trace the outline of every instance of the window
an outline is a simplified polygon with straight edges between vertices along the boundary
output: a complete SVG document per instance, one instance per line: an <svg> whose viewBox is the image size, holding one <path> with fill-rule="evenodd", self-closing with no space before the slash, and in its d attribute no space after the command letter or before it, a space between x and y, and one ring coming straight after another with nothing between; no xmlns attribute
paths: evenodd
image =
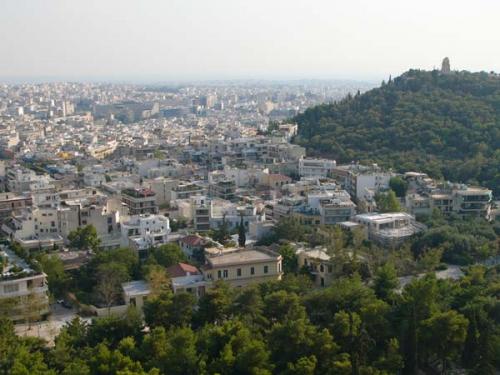
<svg viewBox="0 0 500 375"><path fill-rule="evenodd" d="M222 277L222 273L221 270L218 270L218 278L220 279Z"/></svg>
<svg viewBox="0 0 500 375"><path fill-rule="evenodd" d="M136 298L132 297L131 299L130 297L130 305L136 306Z"/></svg>
<svg viewBox="0 0 500 375"><path fill-rule="evenodd" d="M237 271L237 276L240 277L242 275L241 268L238 268Z"/></svg>
<svg viewBox="0 0 500 375"><path fill-rule="evenodd" d="M254 275L255 274L255 270L254 267L251 267L250 271L251 275Z"/></svg>
<svg viewBox="0 0 500 375"><path fill-rule="evenodd" d="M223 270L223 276L224 278L228 278L228 270Z"/></svg>
<svg viewBox="0 0 500 375"><path fill-rule="evenodd" d="M320 272L324 272L324 267L322 263L320 266Z"/></svg>
<svg viewBox="0 0 500 375"><path fill-rule="evenodd" d="M10 293L17 292L19 289L19 285L17 284L8 284L10 285L5 285L3 289L4 289L4 293Z"/></svg>
<svg viewBox="0 0 500 375"><path fill-rule="evenodd" d="M268 265L264 266L264 273L267 274L268 272L268 266L266 266Z"/></svg>

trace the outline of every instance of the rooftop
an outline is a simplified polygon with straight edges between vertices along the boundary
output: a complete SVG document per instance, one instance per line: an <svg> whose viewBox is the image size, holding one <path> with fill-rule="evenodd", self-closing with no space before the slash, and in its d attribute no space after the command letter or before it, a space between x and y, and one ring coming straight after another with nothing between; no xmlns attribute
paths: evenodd
<svg viewBox="0 0 500 375"><path fill-rule="evenodd" d="M155 196L155 192L153 190L144 188L137 188L135 189L126 189L122 190L122 194L123 194L137 198L150 197Z"/></svg>
<svg viewBox="0 0 500 375"><path fill-rule="evenodd" d="M190 235L183 237L180 241L188 245L193 246L198 246L206 244L207 242L204 238L197 235Z"/></svg>
<svg viewBox="0 0 500 375"><path fill-rule="evenodd" d="M229 253L221 253L221 255L217 255L210 257L207 259L210 265L214 267L218 267L244 263L250 263L272 261L276 260L278 257L278 255L272 256L264 252L255 250L240 250Z"/></svg>
<svg viewBox="0 0 500 375"><path fill-rule="evenodd" d="M134 281L123 283L122 286L124 293L128 296L141 295L145 295L150 293L150 290L148 285L146 281L142 280L136 280L138 281Z"/></svg>
<svg viewBox="0 0 500 375"><path fill-rule="evenodd" d="M178 263L178 264L171 266L166 269L166 271L170 278L174 278L187 276L192 275L196 275L200 274L199 270L196 267L189 264L183 263Z"/></svg>
<svg viewBox="0 0 500 375"><path fill-rule="evenodd" d="M393 213L370 213L360 214L356 215L356 218L367 221L378 222L387 222L399 219L414 219L412 218L414 217L409 214L402 212L397 212Z"/></svg>

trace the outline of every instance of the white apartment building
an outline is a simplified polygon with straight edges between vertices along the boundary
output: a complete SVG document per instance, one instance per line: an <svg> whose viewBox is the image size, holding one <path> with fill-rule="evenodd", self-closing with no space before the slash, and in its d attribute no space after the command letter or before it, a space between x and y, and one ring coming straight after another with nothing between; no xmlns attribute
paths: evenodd
<svg viewBox="0 0 500 375"><path fill-rule="evenodd" d="M163 215L137 215L129 217L127 220L121 222L121 246L126 247L131 247L137 250L141 256L142 254L150 248L162 245L167 243L171 231L168 218Z"/></svg>
<svg viewBox="0 0 500 375"><path fill-rule="evenodd" d="M399 245L404 241L414 235L426 229L425 225L418 223L412 215L406 213L399 212L395 213L369 213L356 215L353 219L354 222L361 224L367 229L368 238L383 245L394 247Z"/></svg>
<svg viewBox="0 0 500 375"><path fill-rule="evenodd" d="M251 223L266 221L265 220L265 212L259 213L254 205L249 204L247 205L241 205L221 200L216 199L211 201L211 206L210 227L213 229L219 228L224 220L229 230L235 230L240 224L242 219L247 232Z"/></svg>
<svg viewBox="0 0 500 375"><path fill-rule="evenodd" d="M83 178L83 182L85 186L93 187L97 187L102 186L102 184L106 183L106 179L105 175L101 173L91 172L85 172Z"/></svg>
<svg viewBox="0 0 500 375"><path fill-rule="evenodd" d="M24 168L18 166L8 170L6 178L7 178L6 185L7 189L11 192L19 193L28 192L34 188L38 189L44 186L50 185L50 178L46 175L38 175L32 170Z"/></svg>
<svg viewBox="0 0 500 375"><path fill-rule="evenodd" d="M59 244L66 240L70 232L87 225L93 225L96 229L98 236L101 240L101 245L106 248L118 247L120 243L119 225L120 215L119 211L113 207L113 202L93 189L80 189L63 191L45 190L33 194L33 207L24 210L10 219L2 229L6 233L25 247L45 247L55 243ZM40 242L44 245L36 245Z"/></svg>
<svg viewBox="0 0 500 375"><path fill-rule="evenodd" d="M305 158L300 158L299 161L299 176L307 178L323 178L328 177L336 166L336 160L323 159Z"/></svg>
<svg viewBox="0 0 500 375"><path fill-rule="evenodd" d="M352 164L335 167L332 171L332 176L337 179L344 189L347 190L352 197L358 199L362 199L367 189L376 192L387 190L389 187L390 178L394 176L395 173L383 171L378 165L374 164L371 166L365 166L357 164Z"/></svg>
<svg viewBox="0 0 500 375"><path fill-rule="evenodd" d="M41 209L34 207L24 209L10 218L4 221L2 225L2 232L6 234L10 239L17 242L24 248L30 249L49 248L55 245L61 245L65 242L60 234L57 209L53 208L45 208Z"/></svg>

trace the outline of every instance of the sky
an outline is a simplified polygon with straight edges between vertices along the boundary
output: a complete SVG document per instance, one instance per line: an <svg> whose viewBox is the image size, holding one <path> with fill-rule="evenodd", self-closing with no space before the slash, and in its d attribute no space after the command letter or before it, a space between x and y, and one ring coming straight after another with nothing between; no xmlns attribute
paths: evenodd
<svg viewBox="0 0 500 375"><path fill-rule="evenodd" d="M235 79L343 79L378 81L391 75L396 76L410 68L429 69L439 66L445 56L450 57L452 69L500 71L500 1L494 0L341 0L0 0L0 79L95 80L161 81Z"/></svg>

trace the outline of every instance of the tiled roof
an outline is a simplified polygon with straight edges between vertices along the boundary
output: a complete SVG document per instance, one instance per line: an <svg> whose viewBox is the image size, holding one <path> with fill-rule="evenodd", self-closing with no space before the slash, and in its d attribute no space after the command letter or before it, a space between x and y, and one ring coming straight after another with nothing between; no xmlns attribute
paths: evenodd
<svg viewBox="0 0 500 375"><path fill-rule="evenodd" d="M172 278L181 277L189 275L196 275L200 274L199 270L195 267L191 265L184 263L178 263L178 264L171 266L166 269L167 273L171 279Z"/></svg>
<svg viewBox="0 0 500 375"><path fill-rule="evenodd" d="M180 240L180 241L190 246L197 246L204 245L206 242L202 237L194 235L189 235L184 237Z"/></svg>

